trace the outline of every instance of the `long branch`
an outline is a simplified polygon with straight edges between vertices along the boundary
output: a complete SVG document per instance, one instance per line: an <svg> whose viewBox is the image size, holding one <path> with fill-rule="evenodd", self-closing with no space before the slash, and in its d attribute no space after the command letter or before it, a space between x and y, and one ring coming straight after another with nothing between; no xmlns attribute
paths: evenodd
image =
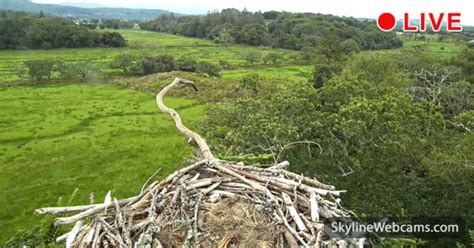
<svg viewBox="0 0 474 248"><path fill-rule="evenodd" d="M165 87L157 94L156 98L157 104L160 110L165 113L169 114L174 120L176 126L178 130L189 138L197 147L199 152L205 159L210 160L214 160L215 158L206 142L200 135L186 127L182 122L180 115L173 109L166 106L163 101L163 97L168 93L168 91L174 88L179 88L187 86L192 86L196 91L196 89L192 81L187 80L178 78L175 78L173 82Z"/></svg>

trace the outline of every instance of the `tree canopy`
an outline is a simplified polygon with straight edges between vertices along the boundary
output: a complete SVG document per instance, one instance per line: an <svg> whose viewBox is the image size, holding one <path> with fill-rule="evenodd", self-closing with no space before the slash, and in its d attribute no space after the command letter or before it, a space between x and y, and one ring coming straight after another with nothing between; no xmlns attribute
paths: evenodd
<svg viewBox="0 0 474 248"><path fill-rule="evenodd" d="M0 16L0 30L3 30L0 34L0 49L41 49L64 48L95 47L121 47L126 46L125 40L120 33L114 32L95 32L86 27L77 25L73 22L65 18L38 16L17 12L3 12Z"/></svg>
<svg viewBox="0 0 474 248"><path fill-rule="evenodd" d="M248 158L264 162L289 160L299 165L292 170L307 175L317 175L321 180L335 182L338 187L353 189L351 193L343 197L343 201L362 216L393 216L397 217L432 216L459 216L472 223L472 200L474 196L471 188L474 183L473 156L473 138L472 83L468 68L463 69L467 55L462 55L451 61L434 61L415 51L410 57L405 54L360 54L350 57L327 77L323 85L314 85L311 79L309 84L290 87L281 87L277 91L267 92L259 87L259 94L247 94L235 104L212 107L205 127L213 147L218 147L221 157ZM249 75L242 83L242 88L247 89L261 79ZM322 66L315 66L315 73L321 73Z"/></svg>
<svg viewBox="0 0 474 248"><path fill-rule="evenodd" d="M388 33L380 31L373 21L361 21L351 17L341 17L320 14L279 12L274 11L266 12L250 12L245 10L241 11L234 9L225 9L220 12L213 12L203 16L186 16L164 15L152 21L142 23L141 28L148 30L171 33L186 36L211 39L226 44L232 41L238 43L259 46L270 46L298 50L308 47L314 47L318 45L323 37L330 35L336 36L338 40L344 42L345 49L352 50L375 50L402 47L402 41L393 33Z"/></svg>

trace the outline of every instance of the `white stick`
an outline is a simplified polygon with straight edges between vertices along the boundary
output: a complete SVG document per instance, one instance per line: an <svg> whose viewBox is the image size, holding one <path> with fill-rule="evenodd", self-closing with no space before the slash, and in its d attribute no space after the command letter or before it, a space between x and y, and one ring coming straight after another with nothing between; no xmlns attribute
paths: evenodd
<svg viewBox="0 0 474 248"><path fill-rule="evenodd" d="M319 222L319 216L318 205L316 197L316 193L315 192L311 192L310 197L310 202L311 220L314 222Z"/></svg>
<svg viewBox="0 0 474 248"><path fill-rule="evenodd" d="M72 247L72 245L77 234L80 230L82 226L83 222L84 221L80 220L76 222L76 223L71 231L67 236L66 241L66 248L68 248Z"/></svg>
<svg viewBox="0 0 474 248"><path fill-rule="evenodd" d="M292 202L290 197L286 193L282 193L283 199L289 212L291 216L295 222L297 226L300 231L307 231L307 229L304 223L301 219L297 211Z"/></svg>

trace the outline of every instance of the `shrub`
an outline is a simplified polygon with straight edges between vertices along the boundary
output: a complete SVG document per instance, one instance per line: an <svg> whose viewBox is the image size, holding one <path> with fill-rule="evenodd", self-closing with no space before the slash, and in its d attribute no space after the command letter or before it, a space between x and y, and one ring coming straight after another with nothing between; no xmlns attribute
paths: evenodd
<svg viewBox="0 0 474 248"><path fill-rule="evenodd" d="M102 42L105 46L118 47L124 47L126 46L126 42L124 38L122 37L120 33L116 32L104 32L102 35Z"/></svg>
<svg viewBox="0 0 474 248"><path fill-rule="evenodd" d="M29 61L25 61L24 64L28 69L28 73L31 78L36 81L50 80L55 69L55 64L57 63L53 60L33 60Z"/></svg>
<svg viewBox="0 0 474 248"><path fill-rule="evenodd" d="M198 65L196 61L192 59L186 58L181 58L176 61L176 70L187 71L191 72L195 72L197 69L197 65Z"/></svg>
<svg viewBox="0 0 474 248"><path fill-rule="evenodd" d="M48 50L53 48L53 46L51 42L43 42L39 48L41 49Z"/></svg>
<svg viewBox="0 0 474 248"><path fill-rule="evenodd" d="M79 63L75 63L72 65L73 71L74 71L76 76L82 81L86 80L86 79L90 78L90 76L96 72L96 68L86 62L77 62Z"/></svg>
<svg viewBox="0 0 474 248"><path fill-rule="evenodd" d="M222 69L226 70L231 69L233 68L232 63L231 65L228 61L224 60L219 60L219 64Z"/></svg>
<svg viewBox="0 0 474 248"><path fill-rule="evenodd" d="M253 73L245 76L241 78L240 83L240 88L244 91L245 95L259 95L261 87L262 80L260 76L257 74Z"/></svg>
<svg viewBox="0 0 474 248"><path fill-rule="evenodd" d="M209 62L200 62L198 63L197 72L201 73L205 73L209 75L210 76L220 77L220 68L217 66Z"/></svg>
<svg viewBox="0 0 474 248"><path fill-rule="evenodd" d="M131 71L133 66L134 62L136 59L134 56L126 54L121 54L116 56L115 56L111 64L111 67L114 68L118 68L122 69L124 74L126 74Z"/></svg>
<svg viewBox="0 0 474 248"><path fill-rule="evenodd" d="M154 73L154 66L153 59L149 57L143 57L139 59L139 60L133 68L132 71L136 74L142 75L146 75Z"/></svg>
<svg viewBox="0 0 474 248"><path fill-rule="evenodd" d="M175 62L173 57L169 55L159 55L161 56L153 57L141 57L138 62L135 63L132 68L131 71L136 74L145 75L161 72L166 72L173 71L176 67Z"/></svg>
<svg viewBox="0 0 474 248"><path fill-rule="evenodd" d="M24 63L20 64L16 64L13 69L13 73L20 79L24 79L26 76L28 72L28 70Z"/></svg>
<svg viewBox="0 0 474 248"><path fill-rule="evenodd" d="M261 60L262 56L260 53L256 52L250 52L244 55L244 59L251 65L253 65Z"/></svg>
<svg viewBox="0 0 474 248"><path fill-rule="evenodd" d="M265 55L263 59L264 61L264 63L269 63L271 62L273 64L277 64L277 63L279 59L280 61L281 57L279 54L275 53L269 53Z"/></svg>
<svg viewBox="0 0 474 248"><path fill-rule="evenodd" d="M166 72L173 71L175 67L174 57L170 55L161 55L154 58L153 59L153 72Z"/></svg>

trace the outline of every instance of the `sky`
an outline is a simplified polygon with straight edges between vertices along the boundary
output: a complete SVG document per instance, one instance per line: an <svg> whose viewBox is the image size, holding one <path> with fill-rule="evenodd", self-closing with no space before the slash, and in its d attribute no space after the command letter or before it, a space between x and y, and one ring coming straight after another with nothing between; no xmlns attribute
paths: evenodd
<svg viewBox="0 0 474 248"><path fill-rule="evenodd" d="M398 20L403 18L403 13L408 12L416 20L421 12L432 12L436 14L443 12L461 12L461 23L464 25L474 25L474 0L135 0L131 1L127 0L36 0L32 2L43 3L53 3L74 2L98 4L103 6L110 7L145 8L157 8L185 14L204 14L209 11L227 8L234 8L241 9L246 8L251 11L283 10L293 12L311 12L327 14L332 14L340 16L351 16L359 18L371 18L376 19L382 12L392 12Z"/></svg>

